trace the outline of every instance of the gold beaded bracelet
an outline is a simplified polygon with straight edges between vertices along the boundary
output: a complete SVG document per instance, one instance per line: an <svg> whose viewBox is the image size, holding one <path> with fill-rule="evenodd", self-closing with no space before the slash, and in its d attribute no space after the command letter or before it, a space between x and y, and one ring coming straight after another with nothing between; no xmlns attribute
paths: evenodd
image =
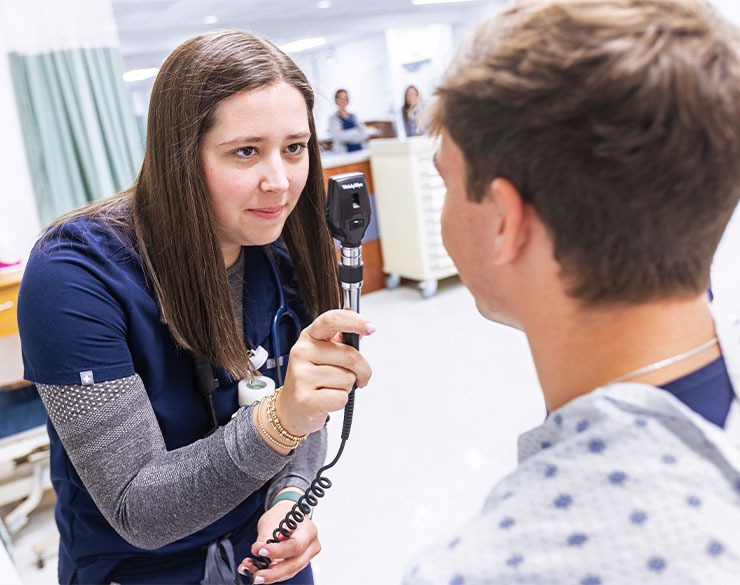
<svg viewBox="0 0 740 585"><path fill-rule="evenodd" d="M276 392L270 395L268 405L268 413L270 421L275 431L284 438L298 445L307 437L307 434L300 436L293 435L284 428L280 422L276 412L276 399L283 387L282 386L276 390Z"/></svg>
<svg viewBox="0 0 740 585"><path fill-rule="evenodd" d="M286 445L278 441L271 436L266 430L262 422L261 415L262 405L264 401L267 397L264 397L257 406L257 420L258 426L264 436L270 441L274 444L282 448L290 451L297 447L299 443L291 445Z"/></svg>

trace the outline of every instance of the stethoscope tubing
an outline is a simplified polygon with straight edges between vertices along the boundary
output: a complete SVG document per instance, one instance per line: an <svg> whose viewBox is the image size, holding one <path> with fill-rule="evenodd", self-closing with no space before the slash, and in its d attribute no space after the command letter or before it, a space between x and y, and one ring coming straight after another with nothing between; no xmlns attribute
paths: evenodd
<svg viewBox="0 0 740 585"><path fill-rule="evenodd" d="M281 278L275 260L267 247L263 247L272 271L273 277L277 291L278 307L273 316L271 327L271 335L272 351L275 362L278 386L282 386L283 382L282 367L280 361L281 354L280 331L279 333L280 325L285 318L289 319L293 326L296 339L300 335L301 329L301 324L296 313L287 304Z"/></svg>

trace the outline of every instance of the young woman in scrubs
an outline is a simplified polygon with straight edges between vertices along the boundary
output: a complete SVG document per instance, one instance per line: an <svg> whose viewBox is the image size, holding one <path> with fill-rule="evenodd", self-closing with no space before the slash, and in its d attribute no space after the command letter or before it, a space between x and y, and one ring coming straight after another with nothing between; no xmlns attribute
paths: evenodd
<svg viewBox="0 0 740 585"><path fill-rule="evenodd" d="M187 40L163 63L151 95L145 158L133 188L80 210L53 225L37 244L26 267L19 300L19 319L27 379L35 381L50 417L51 477L57 495L56 520L60 532L59 583L238 583L237 566L257 583L313 583L309 562L320 550L317 528L306 518L287 541L264 544L323 463L326 446L324 424L329 412L342 409L353 383L367 385L371 371L361 354L341 343L340 331L370 334L374 327L358 314L340 310L334 246L324 220L325 194L313 117L314 95L302 71L273 44L242 31L218 31ZM273 411L285 431L306 440L290 450L270 417L268 401L239 405L237 381L262 375L277 380L281 360L284 382ZM279 355L262 364L259 348L273 348L271 324L281 288L303 331L280 328ZM211 410L198 382L197 363L207 364L206 382L215 379ZM273 560L269 569L259 571L247 558L258 553Z"/></svg>
<svg viewBox="0 0 740 585"><path fill-rule="evenodd" d="M347 90L343 89L338 89L335 94L335 102L337 106L337 111L331 116L329 129L333 144L333 149L338 152L352 152L362 150L367 139L371 134L367 127L359 121L356 115L348 112L347 107L349 104L349 96Z"/></svg>

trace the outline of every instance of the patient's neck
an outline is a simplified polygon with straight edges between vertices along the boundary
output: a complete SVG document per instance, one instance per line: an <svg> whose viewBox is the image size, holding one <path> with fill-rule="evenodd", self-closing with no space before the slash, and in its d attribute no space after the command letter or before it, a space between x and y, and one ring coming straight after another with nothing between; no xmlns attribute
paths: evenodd
<svg viewBox="0 0 740 585"><path fill-rule="evenodd" d="M548 315L528 319L523 327L527 335L548 409L553 411L574 398L647 365L689 351L715 337L714 322L704 294L687 299L664 301L638 305L612 305L601 308L585 308L573 302L562 303L561 308L548 306ZM632 378L629 382L639 382L655 385L661 385L690 373L720 356L719 345L713 345L693 356L652 372Z"/></svg>

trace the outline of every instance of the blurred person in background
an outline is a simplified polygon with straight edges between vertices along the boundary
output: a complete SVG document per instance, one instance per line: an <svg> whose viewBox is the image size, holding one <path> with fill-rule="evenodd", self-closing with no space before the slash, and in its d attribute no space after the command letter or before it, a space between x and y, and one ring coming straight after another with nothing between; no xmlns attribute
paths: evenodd
<svg viewBox="0 0 740 585"><path fill-rule="evenodd" d="M335 102L338 108L336 112L331 116L329 130L333 143L333 150L337 152L352 152L362 150L366 145L367 138L372 135L372 131L368 128L358 119L356 115L348 112L347 107L349 104L349 96L347 90L343 89L338 89L335 94Z"/></svg>
<svg viewBox="0 0 740 585"><path fill-rule="evenodd" d="M406 135L408 137L423 135L425 132L425 128L421 123L421 118L424 108L419 91L413 84L406 88L404 95L404 104L401 109Z"/></svg>

